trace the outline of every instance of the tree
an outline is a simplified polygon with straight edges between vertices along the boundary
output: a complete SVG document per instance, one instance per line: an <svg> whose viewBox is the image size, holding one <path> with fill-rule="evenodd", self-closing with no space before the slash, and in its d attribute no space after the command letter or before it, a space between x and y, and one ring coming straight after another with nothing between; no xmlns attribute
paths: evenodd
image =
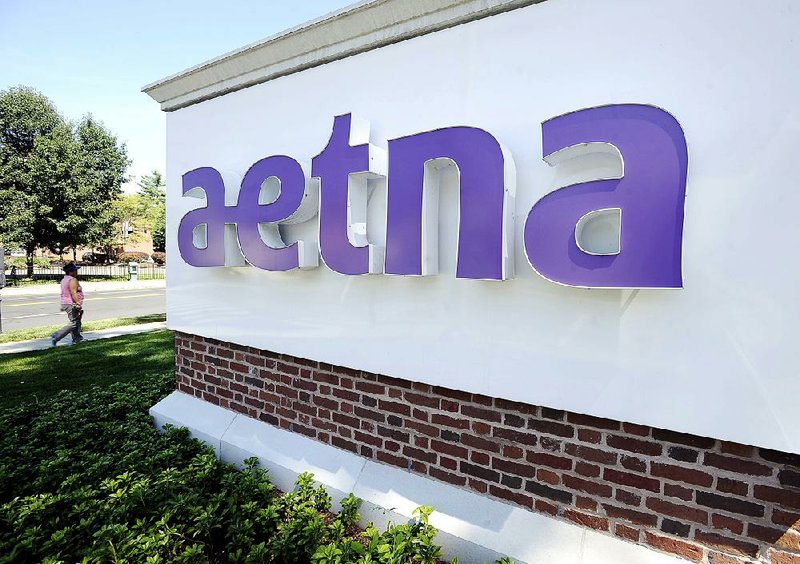
<svg viewBox="0 0 800 564"><path fill-rule="evenodd" d="M88 115L76 125L66 122L58 113L53 103L32 88L20 86L0 92L0 244L23 246L27 253L28 275L32 275L34 254L37 247L46 247L60 255L71 246L74 258L76 246L91 245L108 238L116 223L113 202L119 198L125 171L129 163L125 148L105 127Z"/></svg>
<svg viewBox="0 0 800 564"><path fill-rule="evenodd" d="M142 177L138 184L140 188L138 194L143 205L142 216L145 222L151 231L154 251L165 252L166 197L165 184L161 173L154 169L150 174Z"/></svg>
<svg viewBox="0 0 800 564"><path fill-rule="evenodd" d="M40 156L48 143L53 144L63 131L65 123L50 100L31 88L17 87L0 92L0 243L7 247L23 246L27 255L28 274L32 276L34 252L37 246L45 237L46 219L50 210L48 196L39 189L31 173L31 162Z"/></svg>

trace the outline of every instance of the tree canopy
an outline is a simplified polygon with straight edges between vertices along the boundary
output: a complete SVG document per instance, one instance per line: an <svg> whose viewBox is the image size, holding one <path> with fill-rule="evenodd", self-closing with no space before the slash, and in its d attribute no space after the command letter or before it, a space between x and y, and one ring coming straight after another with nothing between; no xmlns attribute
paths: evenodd
<svg viewBox="0 0 800 564"><path fill-rule="evenodd" d="M119 197L129 162L125 145L120 143L112 133L89 114L75 124L63 118L49 99L30 87L20 86L0 92L0 244L7 246L21 246L27 251L29 271L36 248L47 248L59 254L68 248L103 245L114 230L117 219L113 204Z"/></svg>

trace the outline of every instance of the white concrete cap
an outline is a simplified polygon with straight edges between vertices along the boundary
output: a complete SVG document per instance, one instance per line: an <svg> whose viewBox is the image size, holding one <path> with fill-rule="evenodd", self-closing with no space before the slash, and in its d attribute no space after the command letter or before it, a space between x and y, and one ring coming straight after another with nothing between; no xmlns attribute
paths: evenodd
<svg viewBox="0 0 800 564"><path fill-rule="evenodd" d="M166 423L188 427L194 437L213 446L224 461L240 466L244 459L255 456L270 473L273 483L282 490L291 490L298 475L310 471L334 499L334 510L338 510L341 498L351 492L364 500L360 510L363 526L370 522L381 528L391 523L402 523L410 519L415 508L428 504L435 508L430 523L440 531L436 542L442 545L448 558L458 557L465 564L492 562L504 554L521 563L572 564L679 564L680 559L560 520L526 510L391 466L382 464L303 436L216 406L184 393L175 391L150 409L159 429Z"/></svg>
<svg viewBox="0 0 800 564"><path fill-rule="evenodd" d="M143 87L142 91L161 104L161 110L171 111L250 86L404 40L539 2L544 0L394 0L364 0L319 18L246 46Z"/></svg>

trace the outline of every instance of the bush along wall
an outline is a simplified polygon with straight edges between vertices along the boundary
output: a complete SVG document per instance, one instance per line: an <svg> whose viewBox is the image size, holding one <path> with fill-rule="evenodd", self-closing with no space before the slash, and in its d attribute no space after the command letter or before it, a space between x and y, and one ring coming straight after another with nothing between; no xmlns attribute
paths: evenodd
<svg viewBox="0 0 800 564"><path fill-rule="evenodd" d="M112 561L119 562L312 562L326 564L345 562L437 562L443 556L435 541L436 531L428 522L432 507L419 507L415 520L380 531L370 526L365 532L357 529L359 500L351 495L343 500L340 514L330 514L331 498L309 473L299 476L294 492L279 492L253 458L240 471L217 460L212 450L189 437L186 429L170 429L159 435L146 410L172 389L172 377L158 376L132 383L122 383L84 393L65 392L47 401L0 411L0 512L0 562Z"/></svg>

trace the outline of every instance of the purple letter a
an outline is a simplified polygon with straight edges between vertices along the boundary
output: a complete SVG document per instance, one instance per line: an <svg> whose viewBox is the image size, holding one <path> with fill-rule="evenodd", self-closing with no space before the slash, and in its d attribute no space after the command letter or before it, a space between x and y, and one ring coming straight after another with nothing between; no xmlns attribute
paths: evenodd
<svg viewBox="0 0 800 564"><path fill-rule="evenodd" d="M603 175L605 179L583 182L551 192L536 203L528 215L524 235L526 254L533 268L546 279L569 286L608 288L682 288L681 253L688 156L683 132L676 119L663 110L647 105L624 104L581 110L551 119L543 124L543 153L546 161L553 164L593 151L592 147L606 146L622 154L623 174ZM614 249L594 252L581 245L581 237L591 218L612 215L619 223L618 239Z"/></svg>

